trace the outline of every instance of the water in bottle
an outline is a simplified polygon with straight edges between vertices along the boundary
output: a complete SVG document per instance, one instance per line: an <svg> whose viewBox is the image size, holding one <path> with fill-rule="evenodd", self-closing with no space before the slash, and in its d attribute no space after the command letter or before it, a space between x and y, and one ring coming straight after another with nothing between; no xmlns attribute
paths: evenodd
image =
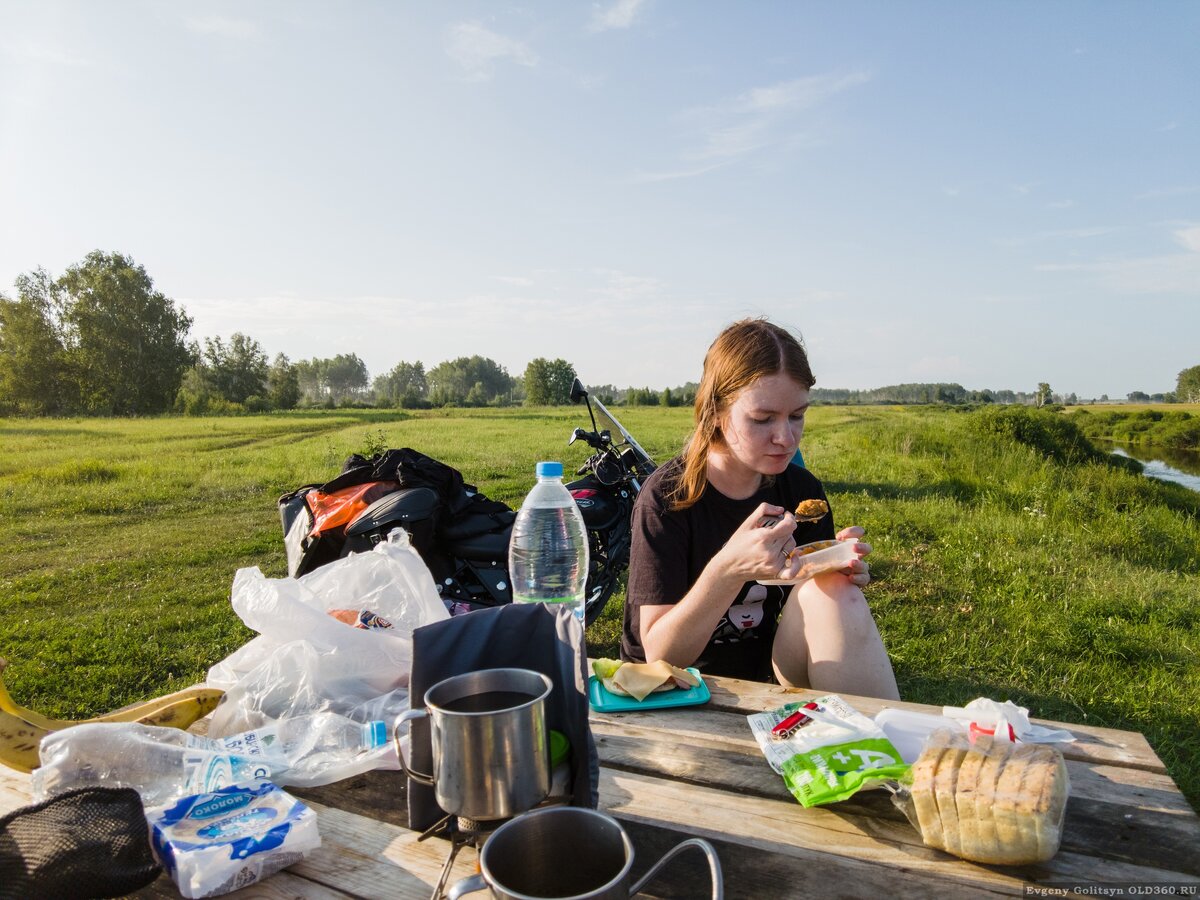
<svg viewBox="0 0 1200 900"><path fill-rule="evenodd" d="M562 480L563 466L557 462L538 462L536 470L537 482L524 501L513 525L509 553L509 570L515 602L567 603L582 625L584 619L586 582L589 563L589 546L582 515Z"/></svg>

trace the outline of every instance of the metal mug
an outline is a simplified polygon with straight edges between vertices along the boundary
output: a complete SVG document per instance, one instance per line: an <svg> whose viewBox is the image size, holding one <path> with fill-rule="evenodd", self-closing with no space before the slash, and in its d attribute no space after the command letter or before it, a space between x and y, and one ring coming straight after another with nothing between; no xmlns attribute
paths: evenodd
<svg viewBox="0 0 1200 900"><path fill-rule="evenodd" d="M499 668L471 672L447 678L429 688L424 697L424 707L406 712L396 721L397 746L402 767L412 780L434 787L437 804L451 815L480 820L508 818L533 808L548 795L550 787L550 757L544 703L554 684L543 673L517 668ZM428 716L431 726L433 774L417 773L409 767L398 741L399 726L407 721Z"/></svg>
<svg viewBox="0 0 1200 900"><path fill-rule="evenodd" d="M688 839L670 850L631 888L628 880L634 857L632 842L622 826L608 814L581 807L547 807L518 816L497 829L487 840L480 854L480 874L458 881L448 893L449 900L455 900L469 893L489 889L496 900L523 900L565 898L576 900L627 900L638 893L670 858L691 846L706 854L713 886L712 900L723 900L723 884L719 860L713 847L703 839Z"/></svg>

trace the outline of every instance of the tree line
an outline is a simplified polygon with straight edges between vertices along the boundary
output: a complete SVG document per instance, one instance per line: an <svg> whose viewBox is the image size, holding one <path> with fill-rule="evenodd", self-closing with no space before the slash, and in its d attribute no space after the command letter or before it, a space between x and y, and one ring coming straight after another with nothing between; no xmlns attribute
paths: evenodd
<svg viewBox="0 0 1200 900"><path fill-rule="evenodd" d="M0 294L0 414L59 415L63 414L144 415L173 411L194 414L355 405L405 407L510 405L521 403L548 405L567 403L576 372L568 360L535 358L521 375L510 375L500 363L477 355L445 361L426 371L423 362L401 362L373 380L357 353L293 361L281 352L271 359L258 341L244 333L188 341L192 318L156 288L146 270L124 254L95 251L56 279L42 268L16 278L16 299Z"/></svg>
<svg viewBox="0 0 1200 900"><path fill-rule="evenodd" d="M427 370L421 361L402 361L372 380L364 361L354 353L295 361L278 352L272 360L256 339L241 333L189 342L192 319L168 297L157 291L145 269L123 254L94 251L56 279L41 268L16 278L16 299L0 294L0 414L50 414L143 415L173 411L194 414L290 409L299 406L377 406L399 408L462 406L551 405L567 403L576 372L570 361L534 358L520 375L512 375L496 361L475 354L444 361ZM829 404L1071 404L1080 402L1074 394L1058 395L1043 381L1033 393L998 390L969 391L955 383L894 385L870 390L813 389L813 402ZM591 394L612 406L691 406L699 385L690 382L674 388L590 386ZM1149 395L1131 391L1128 400L1200 402L1200 364L1180 372L1174 393Z"/></svg>

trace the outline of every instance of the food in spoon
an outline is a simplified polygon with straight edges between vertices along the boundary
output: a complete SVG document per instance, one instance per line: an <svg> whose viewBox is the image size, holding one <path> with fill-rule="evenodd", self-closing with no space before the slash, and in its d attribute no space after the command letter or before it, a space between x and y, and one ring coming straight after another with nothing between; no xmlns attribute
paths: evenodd
<svg viewBox="0 0 1200 900"><path fill-rule="evenodd" d="M829 511L829 507L826 501L819 499L807 499L800 502L795 509L795 514L798 519L805 520L814 521L826 515Z"/></svg>

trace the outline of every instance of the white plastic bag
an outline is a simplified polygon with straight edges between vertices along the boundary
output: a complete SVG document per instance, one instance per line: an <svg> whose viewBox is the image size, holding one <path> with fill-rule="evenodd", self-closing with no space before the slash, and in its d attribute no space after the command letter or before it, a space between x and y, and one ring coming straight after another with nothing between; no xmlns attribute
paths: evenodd
<svg viewBox="0 0 1200 900"><path fill-rule="evenodd" d="M994 734L1001 739L1031 743L1049 743L1072 742L1076 739L1069 731L1049 728L1030 723L1028 708L1018 706L1011 701L1000 703L989 698L977 698L963 707L943 707L943 715L982 733Z"/></svg>
<svg viewBox="0 0 1200 900"><path fill-rule="evenodd" d="M391 722L408 707L407 689L412 660L412 630L449 617L429 572L402 529L397 529L370 552L355 554L322 567L300 578L267 579L257 567L238 570L233 581L232 605L245 624L260 634L209 670L207 684L227 692L211 719L210 734L223 737L258 728L280 719L329 711L363 722L379 719ZM381 630L356 628L332 617L329 610L370 610L393 626Z"/></svg>

